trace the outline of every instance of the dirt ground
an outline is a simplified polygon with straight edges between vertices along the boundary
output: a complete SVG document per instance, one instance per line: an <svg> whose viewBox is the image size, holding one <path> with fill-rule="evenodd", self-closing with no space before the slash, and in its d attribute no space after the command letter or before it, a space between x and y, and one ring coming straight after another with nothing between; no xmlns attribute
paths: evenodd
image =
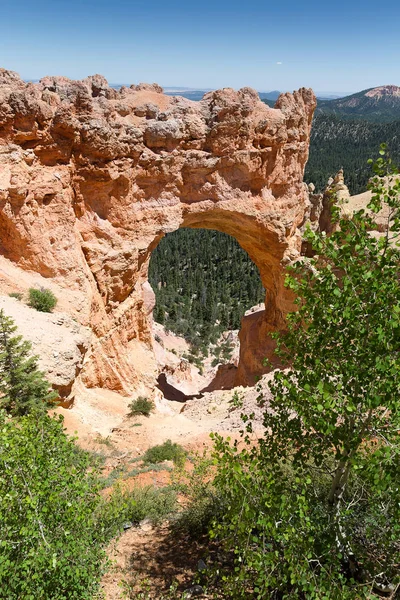
<svg viewBox="0 0 400 600"><path fill-rule="evenodd" d="M181 593L193 585L198 571L198 564L200 560L207 560L208 554L205 542L179 538L178 541L171 532L167 523L156 528L145 522L140 527L131 529L125 532L114 546L110 550L110 558L113 565L103 579L102 588L107 600L119 600L124 597L131 598L140 597L140 593L145 594L146 598L160 599L167 596L171 589L175 584Z"/></svg>
<svg viewBox="0 0 400 600"><path fill-rule="evenodd" d="M243 424L240 418L241 412L255 412L254 428L256 437L262 434L262 408L258 406L258 398L261 393L268 397L268 376L264 376L258 388L240 388L210 392L184 402L158 400L155 410L148 416L128 416L130 399L106 390L81 390L77 400L72 409L57 408L56 412L63 415L66 432L77 435L79 445L102 456L104 461L103 474L110 486L119 479L128 490L137 485L162 487L169 484L172 464L166 464L164 469L137 469L131 476L132 468L140 464L140 458L149 447L163 443L168 439L181 445L192 454L201 453L212 447L211 431L236 439ZM128 529L110 546L109 555L113 566L103 578L103 591L106 600L119 600L130 598L167 598L169 587L175 583L181 591L193 585L199 560L207 556L207 548L203 540L175 539L167 523L154 527L144 520L139 526ZM232 402L234 391L242 406L235 406Z"/></svg>

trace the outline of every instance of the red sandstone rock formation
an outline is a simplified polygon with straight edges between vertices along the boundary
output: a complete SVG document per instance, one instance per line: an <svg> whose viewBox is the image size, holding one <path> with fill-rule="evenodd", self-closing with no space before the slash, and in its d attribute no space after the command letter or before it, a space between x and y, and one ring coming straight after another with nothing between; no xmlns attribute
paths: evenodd
<svg viewBox="0 0 400 600"><path fill-rule="evenodd" d="M254 374L260 371L261 359L272 350L268 332L280 327L291 300L283 286L283 265L298 255L301 243L299 230L310 208L307 187L302 183L315 100L313 91L305 89L280 96L273 110L260 101L256 92L248 87L237 91L229 88L209 93L199 102L163 95L160 86L144 84L113 90L100 74L75 82L62 77L46 77L37 84L25 83L15 73L0 69L0 253L20 267L36 272L84 295L87 309L79 314L80 321L91 326L97 339L88 354L81 376L85 384L129 392L137 386L145 370L152 378L152 343L149 324L153 305L146 283L150 254L164 234L183 227L216 229L234 236L258 266L266 291L266 311L241 333L242 353L238 371L239 382L251 384Z"/></svg>

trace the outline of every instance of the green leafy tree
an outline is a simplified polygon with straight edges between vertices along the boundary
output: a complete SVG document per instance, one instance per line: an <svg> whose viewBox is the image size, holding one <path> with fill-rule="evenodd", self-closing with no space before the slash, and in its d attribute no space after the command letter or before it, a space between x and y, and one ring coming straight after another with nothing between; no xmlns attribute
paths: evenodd
<svg viewBox="0 0 400 600"><path fill-rule="evenodd" d="M93 598L98 590L105 559L104 544L114 532L111 525L114 514L106 518L104 511L105 502L100 498L96 469L89 454L79 450L72 439L64 434L61 417L52 419L46 415L27 415L17 419L7 417L4 411L0 411L0 597L9 600L51 599L56 600L88 600Z"/></svg>
<svg viewBox="0 0 400 600"><path fill-rule="evenodd" d="M23 340L21 336L13 335L17 328L14 324L12 319L6 316L3 310L0 310L0 407L13 415L21 415L40 410L44 411L50 406L57 396L50 388L49 384L44 375L37 367L37 358L31 355L31 344Z"/></svg>
<svg viewBox="0 0 400 600"><path fill-rule="evenodd" d="M380 236L370 235L374 225L372 216L361 210L351 218L338 218L337 229L330 237L309 231L307 237L317 254L310 260L301 261L294 265L287 283L297 296L298 310L288 316L288 333L278 336L278 351L289 367L275 374L271 387L273 397L265 414L264 423L267 433L258 445L241 449L216 436L218 471L216 483L228 507L225 517L213 526L214 535L221 537L234 552L235 573L226 577L226 592L233 598L316 598L320 599L373 598L380 593L392 594L399 583L400 541L400 298L398 237L400 233L400 182L390 161L381 158L376 162L370 211L377 214L385 201L388 215L386 229Z"/></svg>

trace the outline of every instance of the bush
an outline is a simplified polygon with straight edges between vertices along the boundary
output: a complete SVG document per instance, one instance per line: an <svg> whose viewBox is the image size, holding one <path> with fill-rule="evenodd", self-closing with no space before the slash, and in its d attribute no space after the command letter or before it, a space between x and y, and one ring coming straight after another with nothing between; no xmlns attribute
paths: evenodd
<svg viewBox="0 0 400 600"><path fill-rule="evenodd" d="M143 456L143 462L146 464L150 464L159 463L168 460L173 461L175 465L182 466L186 459L187 454L183 447L178 444L170 442L172 440L168 440L161 445L157 445L147 450Z"/></svg>
<svg viewBox="0 0 400 600"><path fill-rule="evenodd" d="M62 417L52 418L46 415L29 415L12 419L0 410L0 578L1 586L0 597L9 600L27 600L32 598L58 600L92 600L97 597L107 560L105 548L109 541L121 531L126 520L136 524L146 517L157 524L176 510L176 492L171 488L154 489L149 487L135 488L129 492L116 485L110 497L101 497L100 460L76 446L73 439L64 433Z"/></svg>
<svg viewBox="0 0 400 600"><path fill-rule="evenodd" d="M124 514L126 520L138 525L143 519L149 519L154 523L158 523L163 520L176 511L176 492L170 487L158 488L147 486L145 487L135 487L132 491L122 495L123 503L125 503Z"/></svg>
<svg viewBox="0 0 400 600"><path fill-rule="evenodd" d="M149 416L154 409L154 402L143 396L139 396L137 399L132 401L129 405L129 411L128 416L135 416L140 415Z"/></svg>
<svg viewBox="0 0 400 600"><path fill-rule="evenodd" d="M95 438L95 443L100 445L104 445L110 448L113 448L113 444L110 438L110 436L105 437L98 433Z"/></svg>
<svg viewBox="0 0 400 600"><path fill-rule="evenodd" d="M9 297L14 298L20 301L22 300L23 296L23 294L18 292L11 292L10 294L9 292Z"/></svg>
<svg viewBox="0 0 400 600"><path fill-rule="evenodd" d="M243 399L241 395L240 396L238 392L236 389L232 397L229 401L230 408L229 409L230 412L236 409L239 409L243 407Z"/></svg>
<svg viewBox="0 0 400 600"><path fill-rule="evenodd" d="M10 600L27 600L31 598L46 598L54 600L91 600L97 592L105 558L104 547L110 536L116 532L114 524L105 520L103 510L106 505L98 494L97 469L90 454L78 450L72 439L64 434L62 418L32 415L11 419L0 410L0 567L1 597Z"/></svg>
<svg viewBox="0 0 400 600"><path fill-rule="evenodd" d="M196 456L194 460L193 470L189 472L185 469L175 472L175 476L173 476L174 486L185 499L184 507L172 522L172 527L175 532L181 535L186 534L195 539L207 533L213 520L218 520L220 515L224 513L225 509L223 505L223 500L215 487L213 483L213 477L215 473L215 469L213 465L213 459L208 457L204 453L202 457Z"/></svg>
<svg viewBox="0 0 400 600"><path fill-rule="evenodd" d="M125 523L129 523L133 525L138 525L144 518L149 519L152 523L157 524L168 518L173 513L177 511L177 495L175 490L171 487L156 488L151 486L136 486L129 492L122 482L114 480L111 495L107 498L102 498L100 512L102 516L102 527L106 533L107 539L110 539L123 530Z"/></svg>
<svg viewBox="0 0 400 600"><path fill-rule="evenodd" d="M196 350L192 351L188 354L189 353L184 353L182 354L182 358L186 360L191 364L198 368L200 375L204 374L203 373L204 367L203 361L201 357L197 356L198 349L194 349Z"/></svg>
<svg viewBox="0 0 400 600"><path fill-rule="evenodd" d="M41 312L51 312L57 304L57 299L51 290L43 288L38 289L34 288L29 288L29 306Z"/></svg>

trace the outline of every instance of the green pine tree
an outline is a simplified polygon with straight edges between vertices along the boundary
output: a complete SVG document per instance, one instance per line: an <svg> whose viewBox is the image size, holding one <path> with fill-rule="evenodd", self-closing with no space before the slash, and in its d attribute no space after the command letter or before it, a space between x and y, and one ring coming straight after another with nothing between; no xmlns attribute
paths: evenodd
<svg viewBox="0 0 400 600"><path fill-rule="evenodd" d="M162 305L160 304L158 304L155 314L155 320L157 323L164 324L165 322L165 313Z"/></svg>
<svg viewBox="0 0 400 600"><path fill-rule="evenodd" d="M37 367L37 357L30 355L31 345L20 336L13 335L17 328L14 324L13 320L5 315L3 310L0 310L0 408L4 409L13 416L18 416L30 413L38 410L44 412L52 403L57 395L50 390L49 384L44 375Z"/></svg>

